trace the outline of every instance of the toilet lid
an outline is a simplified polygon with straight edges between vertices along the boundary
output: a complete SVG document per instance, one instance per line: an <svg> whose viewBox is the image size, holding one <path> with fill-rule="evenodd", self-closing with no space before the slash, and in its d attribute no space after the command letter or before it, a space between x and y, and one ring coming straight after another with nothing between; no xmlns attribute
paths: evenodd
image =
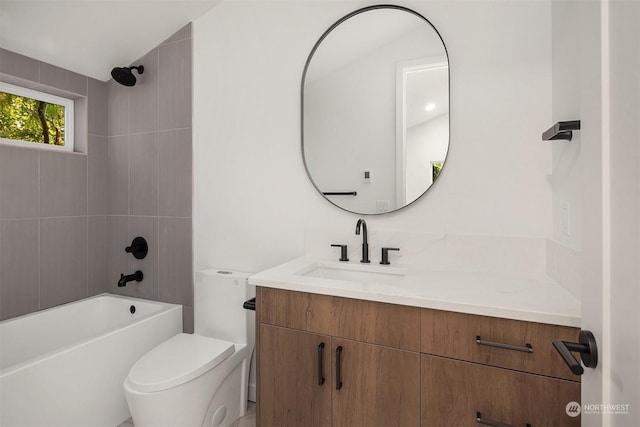
<svg viewBox="0 0 640 427"><path fill-rule="evenodd" d="M234 353L234 344L230 342L198 335L181 333L164 342L153 349L137 361L130 370L128 377L130 383L140 392L151 392L163 390L180 385L203 374L217 365Z"/></svg>

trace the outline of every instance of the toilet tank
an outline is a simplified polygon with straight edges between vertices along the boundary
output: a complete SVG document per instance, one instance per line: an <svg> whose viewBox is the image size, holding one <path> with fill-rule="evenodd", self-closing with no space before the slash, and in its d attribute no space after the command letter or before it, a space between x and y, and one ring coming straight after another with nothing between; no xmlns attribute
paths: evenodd
<svg viewBox="0 0 640 427"><path fill-rule="evenodd" d="M255 287L247 284L247 279L250 274L246 273L216 269L208 269L196 272L194 295L194 328L196 334L225 340L236 343L253 344L254 340L255 311L243 309L243 303L255 296Z"/></svg>

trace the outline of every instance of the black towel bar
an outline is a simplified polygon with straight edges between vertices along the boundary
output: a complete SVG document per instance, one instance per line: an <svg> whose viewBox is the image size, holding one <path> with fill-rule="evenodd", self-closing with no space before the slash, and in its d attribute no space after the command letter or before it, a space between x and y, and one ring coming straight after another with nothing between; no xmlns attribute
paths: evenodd
<svg viewBox="0 0 640 427"><path fill-rule="evenodd" d="M321 194L326 195L344 195L357 196L357 192L355 191L351 191L353 192L324 192Z"/></svg>

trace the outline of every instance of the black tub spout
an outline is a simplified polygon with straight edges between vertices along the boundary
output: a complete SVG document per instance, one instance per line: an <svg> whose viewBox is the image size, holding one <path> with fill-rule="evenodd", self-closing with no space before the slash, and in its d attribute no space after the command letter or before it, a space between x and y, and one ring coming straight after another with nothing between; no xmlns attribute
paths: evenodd
<svg viewBox="0 0 640 427"><path fill-rule="evenodd" d="M143 280L143 275L142 271L139 270L134 273L129 275L127 275L121 274L121 277L118 282L118 287L125 287L128 282L135 281L139 282Z"/></svg>

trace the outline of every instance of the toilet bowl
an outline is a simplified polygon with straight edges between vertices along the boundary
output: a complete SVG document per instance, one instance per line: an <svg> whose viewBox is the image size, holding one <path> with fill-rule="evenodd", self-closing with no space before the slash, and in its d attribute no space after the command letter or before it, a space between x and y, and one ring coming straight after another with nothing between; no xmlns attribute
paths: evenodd
<svg viewBox="0 0 640 427"><path fill-rule="evenodd" d="M196 273L194 334L178 334L148 352L133 365L124 383L125 395L135 427L212 427L227 426L246 412L249 371L254 344L252 327L254 320L254 312L243 309L242 303L253 296L254 292L247 284L248 274L221 271L213 269Z"/></svg>

